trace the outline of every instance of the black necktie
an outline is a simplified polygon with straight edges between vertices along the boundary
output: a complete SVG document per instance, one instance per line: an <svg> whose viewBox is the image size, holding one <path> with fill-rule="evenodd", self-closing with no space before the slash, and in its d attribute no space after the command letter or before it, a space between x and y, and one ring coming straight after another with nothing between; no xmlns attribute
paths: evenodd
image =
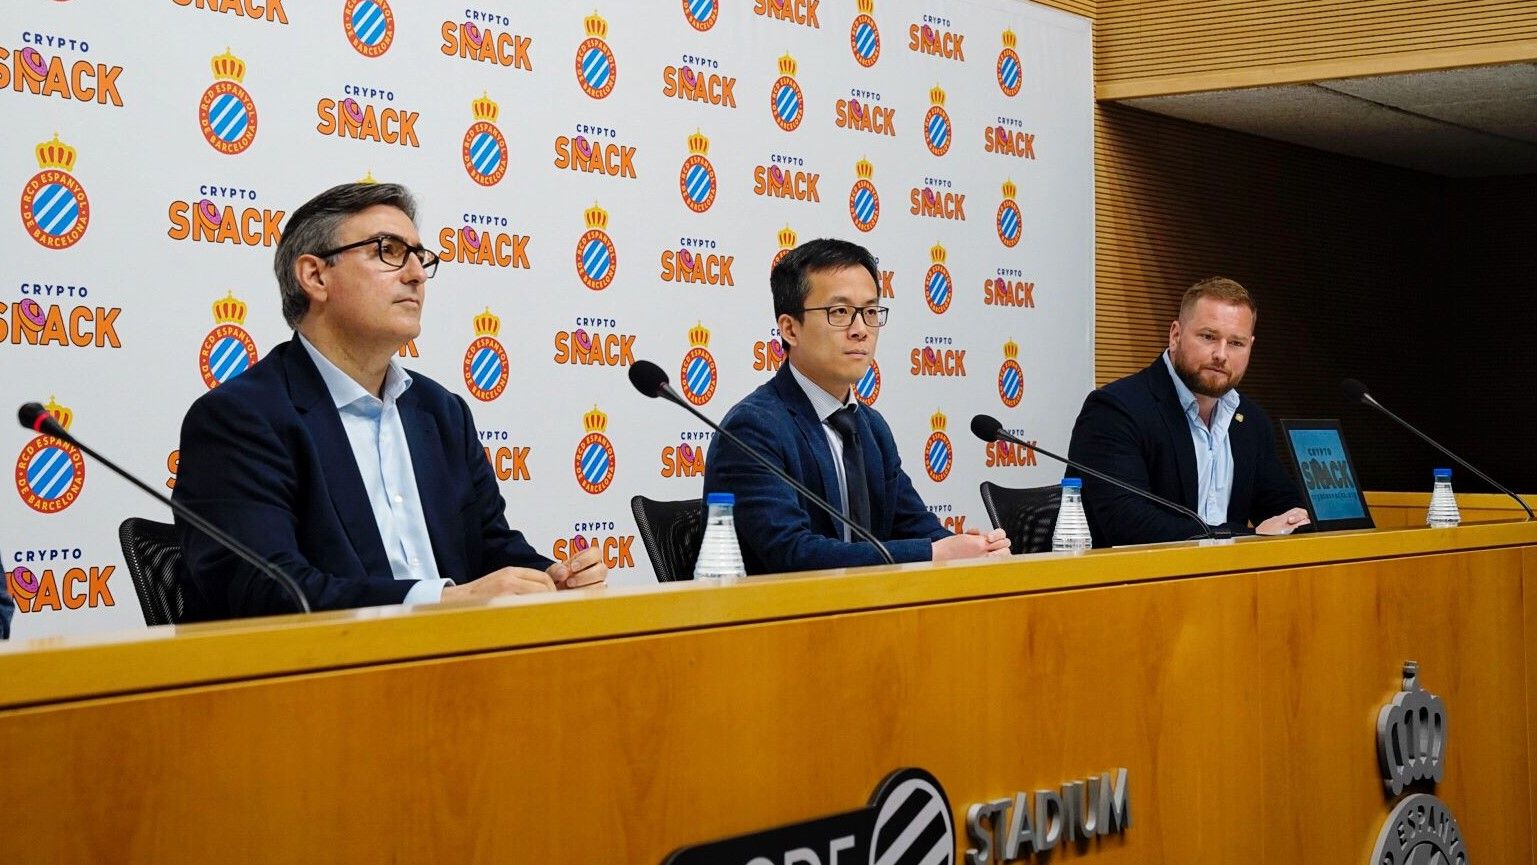
<svg viewBox="0 0 1537 865"><path fill-rule="evenodd" d="M852 521L867 529L871 527L870 504L862 444L855 416L855 404L849 403L828 417L827 422L843 439L842 458L847 488L846 512Z"/></svg>

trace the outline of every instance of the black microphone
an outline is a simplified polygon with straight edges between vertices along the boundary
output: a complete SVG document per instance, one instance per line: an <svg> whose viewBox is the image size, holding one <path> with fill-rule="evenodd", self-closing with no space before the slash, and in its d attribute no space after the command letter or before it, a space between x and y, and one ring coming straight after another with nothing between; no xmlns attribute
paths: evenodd
<svg viewBox="0 0 1537 865"><path fill-rule="evenodd" d="M678 395L670 385L667 374L657 365L647 360L639 360L630 366L628 375L631 382L639 392L648 397L660 397L685 409L716 432L721 434L777 477L785 482L824 511L848 527L852 533L874 545L886 564L894 565L895 561L884 544L866 529L854 522L824 499L793 478L737 436L723 428Z"/></svg>
<svg viewBox="0 0 1537 865"><path fill-rule="evenodd" d="M290 576L235 539L183 505L164 495L81 442L65 430L40 403L32 402L21 406L18 411L18 420L22 426L74 446L99 461L121 477L167 506L178 516L282 586L293 599L297 607L307 614L311 608L301 589Z"/></svg>
<svg viewBox="0 0 1537 865"><path fill-rule="evenodd" d="M1352 378L1346 378L1341 383L1342 392L1350 401L1365 404L1377 410L1413 433L1422 440L1466 469L1499 491L1514 499L1526 513L1528 522L1534 519L1533 511L1519 495L1490 477L1432 439L1426 434L1379 403L1368 391L1364 383Z"/></svg>
<svg viewBox="0 0 1537 865"><path fill-rule="evenodd" d="M1199 527L1207 539L1230 538L1230 531L1224 527L1213 528L1195 511L1117 478L1029 443L1003 429L1001 422L991 416L978 414L971 420L971 431L980 439L991 442L996 441L1011 443L1034 451L1064 464L1078 471L1101 480L1191 518Z"/></svg>

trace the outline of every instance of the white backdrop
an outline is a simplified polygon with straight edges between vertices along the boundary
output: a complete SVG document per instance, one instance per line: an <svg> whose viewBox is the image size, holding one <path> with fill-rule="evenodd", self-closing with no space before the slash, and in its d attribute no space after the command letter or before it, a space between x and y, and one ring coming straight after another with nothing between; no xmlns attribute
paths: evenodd
<svg viewBox="0 0 1537 865"><path fill-rule="evenodd" d="M287 337L271 272L273 247L287 212L327 186L368 176L407 184L419 196L422 241L446 258L429 289L424 328L405 363L467 397L501 480L510 518L543 552L560 557L575 535L607 547L616 584L654 580L627 505L632 494L675 499L699 495L707 432L680 410L635 394L622 366L652 358L678 382L692 349L705 412L718 417L778 366L767 271L782 246L824 235L855 239L877 254L893 312L861 394L889 418L920 494L954 528L987 527L977 483L1050 484L1060 469L1003 464L967 431L972 413L992 412L1018 433L1064 449L1074 414L1092 383L1092 169L1090 24L1086 19L1010 0L653 0L596 4L355 0L161 0L113 4L9 1L0 31L0 187L20 203L0 224L0 402L53 401L73 433L156 485L173 486L180 419L190 401ZM15 488L0 498L0 547L22 637L143 626L115 533L124 516L171 516L100 465L14 427L6 446ZM611 474L583 480L575 456L590 431L612 447Z"/></svg>

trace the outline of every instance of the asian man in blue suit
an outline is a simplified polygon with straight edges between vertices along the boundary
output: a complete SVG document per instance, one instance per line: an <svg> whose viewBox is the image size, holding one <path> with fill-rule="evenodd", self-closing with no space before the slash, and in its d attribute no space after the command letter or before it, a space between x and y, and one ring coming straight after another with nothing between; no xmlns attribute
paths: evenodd
<svg viewBox="0 0 1537 865"><path fill-rule="evenodd" d="M795 248L773 268L770 278L775 315L788 358L776 375L727 412L722 425L754 446L784 470L880 538L898 562L1008 555L1009 542L1002 530L953 535L926 508L903 469L891 429L879 412L855 400L853 387L870 365L889 309L879 304L878 273L873 256L861 246L841 240L819 239ZM783 572L881 563L875 546L860 540L720 436L711 445L706 463L705 491L735 494L735 521L747 573Z"/></svg>
<svg viewBox="0 0 1537 865"><path fill-rule="evenodd" d="M285 319L297 333L247 371L197 399L183 421L175 497L291 575L317 610L403 603L468 600L603 584L608 571L595 547L558 564L536 552L505 520L504 504L465 401L423 375L406 371L396 360L401 345L419 335L427 281L434 275L439 258L420 244L412 195L398 184L357 183L333 187L292 212L276 250L275 267ZM294 611L280 587L185 523L181 535L188 574L187 618L222 618Z"/></svg>

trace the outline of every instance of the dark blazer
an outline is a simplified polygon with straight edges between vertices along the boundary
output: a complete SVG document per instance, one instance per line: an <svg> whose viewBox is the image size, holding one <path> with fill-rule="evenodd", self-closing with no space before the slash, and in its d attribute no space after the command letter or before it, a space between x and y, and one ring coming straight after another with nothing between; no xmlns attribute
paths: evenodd
<svg viewBox="0 0 1537 865"><path fill-rule="evenodd" d="M414 581L393 579L384 546L350 445L331 396L305 348L295 338L277 347L249 370L195 400L183 421L175 497L292 575L316 610L400 603ZM397 401L439 574L463 583L508 565L545 569L553 562L537 553L504 519L505 505L464 401L426 377L412 372L413 383ZM293 605L278 585L178 519L188 577L188 618L192 620L293 612Z"/></svg>
<svg viewBox="0 0 1537 865"><path fill-rule="evenodd" d="M735 522L748 574L784 572L882 563L878 551L868 542L844 543L842 526L721 436L715 436L706 458L705 492L731 492L736 496ZM793 477L840 509L842 505L832 453L822 424L786 362L770 381L760 386L728 412L721 425L749 443ZM857 412L871 502L872 532L884 542L897 562L931 560L931 542L951 535L925 507L903 469L890 427L876 410L862 406Z"/></svg>
<svg viewBox="0 0 1537 865"><path fill-rule="evenodd" d="M1144 370L1095 390L1088 396L1076 421L1069 450L1070 458L1197 511L1198 477L1191 431L1162 356ZM1249 532L1248 526L1303 504L1298 491L1277 457L1274 432L1267 414L1253 401L1243 396L1228 430L1235 469L1225 528L1236 534ZM1186 539L1202 534L1191 519L1091 477L1083 477L1083 499L1095 547Z"/></svg>

